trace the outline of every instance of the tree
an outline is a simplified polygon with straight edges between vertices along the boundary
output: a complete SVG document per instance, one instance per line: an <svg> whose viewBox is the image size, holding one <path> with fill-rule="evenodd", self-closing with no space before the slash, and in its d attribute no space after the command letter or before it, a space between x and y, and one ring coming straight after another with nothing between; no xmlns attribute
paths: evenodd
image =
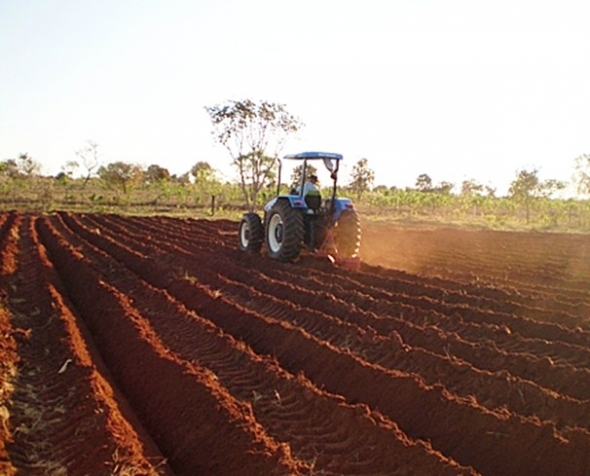
<svg viewBox="0 0 590 476"><path fill-rule="evenodd" d="M17 165L19 173L23 176L27 178L33 177L39 175L41 171L41 165L36 161L27 153L21 153L17 161Z"/></svg>
<svg viewBox="0 0 590 476"><path fill-rule="evenodd" d="M576 186L578 194L583 195L590 195L590 154L583 154L575 159L576 167L576 173L574 177L574 182Z"/></svg>
<svg viewBox="0 0 590 476"><path fill-rule="evenodd" d="M168 169L162 167L156 164L151 164L147 169L144 174L144 179L147 184L158 184L170 180L170 174Z"/></svg>
<svg viewBox="0 0 590 476"><path fill-rule="evenodd" d="M466 197L473 197L483 194L484 186L473 179L468 180L464 180L461 185L460 195Z"/></svg>
<svg viewBox="0 0 590 476"><path fill-rule="evenodd" d="M201 200L206 197L215 196L219 194L221 190L221 184L216 175L216 170L207 162L203 161L199 161L191 168L190 173L194 178L194 182L201 194Z"/></svg>
<svg viewBox="0 0 590 476"><path fill-rule="evenodd" d="M66 177L70 179L74 177L73 176L75 172L79 167L79 163L77 161L71 160L65 163L62 167L61 175L62 173L64 178L65 177Z"/></svg>
<svg viewBox="0 0 590 476"><path fill-rule="evenodd" d="M541 183L540 195L547 198L552 196L556 192L564 189L567 185L563 182L555 179L548 179Z"/></svg>
<svg viewBox="0 0 590 476"><path fill-rule="evenodd" d="M185 173L180 175L174 174L170 177L170 181L175 184L180 185L186 185L190 184L190 176L189 171Z"/></svg>
<svg viewBox="0 0 590 476"><path fill-rule="evenodd" d="M27 153L21 153L17 159L8 159L0 162L0 175L11 179L28 178L34 177L39 175L41 171L41 165Z"/></svg>
<svg viewBox="0 0 590 476"><path fill-rule="evenodd" d="M15 159L8 159L0 162L0 176L6 177L12 179L16 179L19 175L19 169L17 163Z"/></svg>
<svg viewBox="0 0 590 476"><path fill-rule="evenodd" d="M537 169L527 170L524 169L517 172L517 177L511 184L509 190L509 195L519 203L524 204L526 215L526 221L528 224L530 217L530 206L534 199L542 197L549 197L556 191L565 188L565 183L552 179L540 181Z"/></svg>
<svg viewBox="0 0 590 476"><path fill-rule="evenodd" d="M88 145L84 148L77 151L76 154L81 160L84 167L86 171L84 178L83 186L85 186L88 182L94 173L94 170L98 167L100 162L98 148L98 144L92 141L87 141Z"/></svg>
<svg viewBox="0 0 590 476"><path fill-rule="evenodd" d="M190 174L194 179L196 184L203 183L215 180L215 171L213 167L207 162L203 161L199 161L190 169Z"/></svg>
<svg viewBox="0 0 590 476"><path fill-rule="evenodd" d="M485 185L484 188L486 192L486 196L492 198L494 198L496 193L496 188L491 186L492 185Z"/></svg>
<svg viewBox="0 0 590 476"><path fill-rule="evenodd" d="M142 180L143 172L141 166L119 161L118 162L110 163L105 166L100 167L97 172L98 176L110 187L114 188L116 191L121 190L125 194L127 193L128 189L132 184L138 183Z"/></svg>
<svg viewBox="0 0 590 476"><path fill-rule="evenodd" d="M421 174L417 177L415 186L418 190L424 192L428 192L432 190L432 180L429 175L425 174Z"/></svg>
<svg viewBox="0 0 590 476"><path fill-rule="evenodd" d="M470 207L474 216L478 214L478 211L481 204L484 203L484 195L486 192L485 186L472 179L464 180L461 184L460 195L464 204Z"/></svg>
<svg viewBox="0 0 590 476"><path fill-rule="evenodd" d="M242 191L247 204L252 210L256 207L259 193L266 185L274 179L274 167L278 156L288 136L297 132L302 126L300 120L288 112L284 105L263 101L257 103L248 99L240 101L229 101L223 104L205 108L210 117L213 127L213 133L216 140L228 150L232 159L232 164L238 169Z"/></svg>
<svg viewBox="0 0 590 476"><path fill-rule="evenodd" d="M445 195L448 195L455 186L453 183L447 181L443 181L431 190L433 191L433 192Z"/></svg>
<svg viewBox="0 0 590 476"><path fill-rule="evenodd" d="M372 187L375 177L374 171L368 166L368 161L366 158L362 158L353 166L351 174L351 180L349 187L356 195L358 200L360 201L364 192L368 191Z"/></svg>
<svg viewBox="0 0 590 476"><path fill-rule="evenodd" d="M73 198L70 194L74 187L74 183L73 178L75 171L80 167L77 161L69 160L61 167L61 171L55 176L55 182L65 187L66 192L65 197L67 199Z"/></svg>
<svg viewBox="0 0 590 476"><path fill-rule="evenodd" d="M528 223L530 219L530 205L535 192L539 185L539 180L537 174L539 170L535 169L531 171L521 170L517 173L517 177L511 184L509 190L509 195L518 202L525 205L526 221Z"/></svg>

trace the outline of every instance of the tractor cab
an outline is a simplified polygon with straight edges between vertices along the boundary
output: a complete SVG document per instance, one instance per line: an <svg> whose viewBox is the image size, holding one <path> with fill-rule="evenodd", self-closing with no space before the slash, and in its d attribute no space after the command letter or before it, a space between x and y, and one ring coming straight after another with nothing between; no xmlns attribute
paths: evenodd
<svg viewBox="0 0 590 476"><path fill-rule="evenodd" d="M343 209L354 209L351 199L344 198L336 199L338 173L340 162L343 158L342 154L319 152L302 152L304 153L285 155L279 162L277 196L268 202L264 207L265 214L280 200L288 200L292 208L308 212L308 214L335 213L333 217L336 221ZM300 181L288 194L281 194L283 161L296 161L301 162L302 169ZM329 196L322 198L320 190L313 182L315 175L310 174L308 165L309 161L321 161L330 174L330 178L333 182Z"/></svg>
<svg viewBox="0 0 590 476"><path fill-rule="evenodd" d="M342 154L319 152L305 152L297 154L286 155L279 162L277 195L264 206L264 218L253 212L244 215L239 225L239 240L240 248L245 251L259 252L264 241L269 257L283 261L293 261L298 257L303 249L328 257L334 262L351 263L358 263L358 253L360 246L360 223L351 199L337 197L337 180L340 163L343 158ZM309 161L322 161L333 182L329 196L322 199L321 193L314 181L308 165ZM302 166L300 182L287 193L281 193L281 175L284 161L300 161Z"/></svg>
<svg viewBox="0 0 590 476"><path fill-rule="evenodd" d="M313 174L309 173L308 164L308 160L322 160L325 167L330 173L330 177L334 183L332 200L334 198L336 189L335 189L340 161L344 157L340 154L313 152L306 152L284 156L284 160L295 161L302 161L302 170L300 182L290 193L304 198L309 195L316 196L313 192L315 185L314 180L318 178ZM279 188L276 195L279 195L281 179L282 162L280 162L279 171ZM313 193L308 193L310 188ZM310 183L313 187L309 187Z"/></svg>

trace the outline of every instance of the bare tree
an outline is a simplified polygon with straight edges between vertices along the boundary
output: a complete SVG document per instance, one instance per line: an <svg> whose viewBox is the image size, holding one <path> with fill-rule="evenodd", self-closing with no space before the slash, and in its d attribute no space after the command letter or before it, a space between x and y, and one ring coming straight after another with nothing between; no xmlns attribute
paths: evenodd
<svg viewBox="0 0 590 476"><path fill-rule="evenodd" d="M81 160L86 172L84 178L83 186L85 186L93 175L99 166L100 162L98 148L98 144L92 141L87 141L87 146L84 148L77 151L76 154Z"/></svg>
<svg viewBox="0 0 590 476"><path fill-rule="evenodd" d="M576 172L574 176L574 182L576 186L578 194L583 195L590 195L590 154L583 154L575 159L576 167Z"/></svg>
<svg viewBox="0 0 590 476"><path fill-rule="evenodd" d="M26 178L34 177L39 175L41 171L41 165L35 160L27 153L21 153L17 161L18 170L20 174Z"/></svg>

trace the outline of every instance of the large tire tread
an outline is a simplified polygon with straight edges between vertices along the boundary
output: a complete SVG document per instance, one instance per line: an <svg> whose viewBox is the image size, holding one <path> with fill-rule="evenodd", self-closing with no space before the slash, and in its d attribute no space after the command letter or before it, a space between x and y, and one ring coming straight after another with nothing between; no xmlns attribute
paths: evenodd
<svg viewBox="0 0 590 476"><path fill-rule="evenodd" d="M284 235L282 245L275 253L269 245L269 234L271 231L267 225L266 236L267 249L270 257L282 261L294 261L299 255L303 246L304 232L304 222L303 217L300 211L291 207L287 201L279 201L273 206L268 215L267 224L274 214L280 214L283 223Z"/></svg>
<svg viewBox="0 0 590 476"><path fill-rule="evenodd" d="M240 249L254 253L259 253L264 239L264 228L259 215L253 212L249 212L243 216L239 226L238 237ZM244 241L243 232L243 227L247 227L248 239Z"/></svg>
<svg viewBox="0 0 590 476"><path fill-rule="evenodd" d="M338 257L346 259L358 257L360 251L361 237L361 231L360 220L357 214L354 210L344 210L341 214L334 227L334 237L335 245Z"/></svg>

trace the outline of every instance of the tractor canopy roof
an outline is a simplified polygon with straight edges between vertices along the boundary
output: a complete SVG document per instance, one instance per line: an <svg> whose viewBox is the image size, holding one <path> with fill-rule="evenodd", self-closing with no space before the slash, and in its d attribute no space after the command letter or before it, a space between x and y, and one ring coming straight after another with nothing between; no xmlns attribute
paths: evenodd
<svg viewBox="0 0 590 476"><path fill-rule="evenodd" d="M309 151L296 154L290 154L283 157L284 159L297 160L315 160L330 159L339 161L343 159L343 154L324 152Z"/></svg>

